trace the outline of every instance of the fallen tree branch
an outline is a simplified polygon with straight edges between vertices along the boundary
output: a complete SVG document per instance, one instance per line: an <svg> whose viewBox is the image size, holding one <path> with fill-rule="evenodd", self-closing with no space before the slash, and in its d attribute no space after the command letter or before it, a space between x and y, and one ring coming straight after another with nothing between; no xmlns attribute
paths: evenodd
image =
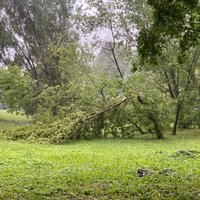
<svg viewBox="0 0 200 200"><path fill-rule="evenodd" d="M147 134L142 130L143 129L139 126L133 121L129 119L128 120L129 122L133 124L142 135Z"/></svg>
<svg viewBox="0 0 200 200"><path fill-rule="evenodd" d="M132 96L130 97L125 97L120 101L107 107L107 108L100 110L89 115L89 117L84 120L87 121L92 119L103 113L107 112L115 108L120 106L122 104L127 102L136 96Z"/></svg>

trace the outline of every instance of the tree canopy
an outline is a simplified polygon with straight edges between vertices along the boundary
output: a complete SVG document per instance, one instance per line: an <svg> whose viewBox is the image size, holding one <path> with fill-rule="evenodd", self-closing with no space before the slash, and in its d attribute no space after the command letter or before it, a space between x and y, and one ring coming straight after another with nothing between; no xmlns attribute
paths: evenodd
<svg viewBox="0 0 200 200"><path fill-rule="evenodd" d="M153 133L159 138L163 138L163 134L173 125L174 136L178 127L192 128L200 126L198 120L200 112L194 112L199 104L199 66L200 51L199 47L200 25L199 1L173 0L137 0L133 1L127 0L106 1L88 0L85 7L73 0L40 1L40 0L4 1L0 0L0 35L0 58L4 65L0 71L0 99L10 111L22 111L33 116L34 126L26 127L21 129L9 137L14 138L39 139L57 143L73 139L101 137L122 137L131 138L137 135ZM91 51L101 45L102 56L97 56L96 51ZM89 34L89 49L83 42ZM132 73L123 74L123 70L132 67ZM101 30L101 37L93 37ZM107 41L104 37L109 32Z"/></svg>
<svg viewBox="0 0 200 200"><path fill-rule="evenodd" d="M7 1L2 1L0 10L1 14L0 35L2 36L0 40L1 61L6 65L14 63L27 70L36 81L41 82L45 82L51 85L55 85L59 83L60 79L60 74L58 64L60 59L59 54L53 53L51 48L63 46L70 49L71 44L75 42L75 35L71 28L73 23L71 18L73 10L73 0L66 1L62 0L50 1L46 0L42 1L37 0L31 1L26 0L14 1L9 0ZM6 57L6 53L12 50L14 52L12 57Z"/></svg>
<svg viewBox="0 0 200 200"><path fill-rule="evenodd" d="M153 21L151 26L143 28L140 32L138 39L138 51L142 58L142 59L147 61L151 63L156 63L156 56L162 55L162 50L167 42L172 39L176 39L176 41L179 45L180 54L182 54L186 51L191 47L199 45L200 33L200 6L198 0L179 0L175 1L171 0L168 1L164 0L155 0L157 1L147 0L148 4L153 8Z"/></svg>

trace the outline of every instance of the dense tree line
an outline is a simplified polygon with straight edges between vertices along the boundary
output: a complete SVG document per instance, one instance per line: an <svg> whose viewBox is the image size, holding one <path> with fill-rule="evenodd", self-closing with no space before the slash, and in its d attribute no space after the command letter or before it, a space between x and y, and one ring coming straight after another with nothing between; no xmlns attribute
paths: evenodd
<svg viewBox="0 0 200 200"><path fill-rule="evenodd" d="M187 128L199 128L199 114L198 110L199 102L199 60L200 52L199 45L200 21L199 4L197 0L189 1L182 0L172 1L152 1L148 0L122 1L88 1L85 9L71 0L57 0L53 2L36 0L32 1L25 0L21 1L0 1L1 9L0 22L0 58L3 67L0 71L0 94L1 102L5 103L10 111L23 112L34 117L34 125L20 129L11 137L15 139L23 138L28 139L45 139L51 142L63 142L70 139L101 137L125 137L130 138L142 134L156 134L157 138L163 138L163 134L170 129L170 125L174 124L172 132L175 136L178 127ZM103 44L102 48L107 51L107 55L112 62L116 73L109 74L105 71L95 69L102 66L95 64L95 54L80 42L84 35L97 33L100 28L106 29L110 34L110 48ZM124 77L122 63L117 54L119 47L124 54L120 58L126 60L133 71L128 77ZM105 42L95 38L90 40L90 45L94 47ZM88 12L88 9L93 10L93 13Z"/></svg>

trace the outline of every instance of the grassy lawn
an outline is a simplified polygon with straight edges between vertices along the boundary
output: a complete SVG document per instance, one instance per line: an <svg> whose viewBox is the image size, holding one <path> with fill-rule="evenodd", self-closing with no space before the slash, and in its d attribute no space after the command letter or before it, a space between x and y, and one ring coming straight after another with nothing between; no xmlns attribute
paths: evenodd
<svg viewBox="0 0 200 200"><path fill-rule="evenodd" d="M24 115L20 115L20 114L18 115L14 113L9 113L5 110L0 110L0 131L3 130L13 129L17 126L16 125L26 124L24 123L28 123L32 120L30 119L26 119L28 118Z"/></svg>
<svg viewBox="0 0 200 200"><path fill-rule="evenodd" d="M28 118L24 115L22 115L14 113L10 113L5 110L0 110L0 121L8 122L13 123L25 122L29 122L30 120L31 119L26 119Z"/></svg>
<svg viewBox="0 0 200 200"><path fill-rule="evenodd" d="M0 141L0 170L1 174L0 185L0 199L85 199L150 199L154 200L167 199L178 199L182 200L187 199L200 199L200 135L200 131L193 131L191 136L187 136L190 132L181 131L177 137L170 137L164 140L145 139L125 140L112 139L104 140L80 141L64 145L48 145L30 144L19 142Z"/></svg>

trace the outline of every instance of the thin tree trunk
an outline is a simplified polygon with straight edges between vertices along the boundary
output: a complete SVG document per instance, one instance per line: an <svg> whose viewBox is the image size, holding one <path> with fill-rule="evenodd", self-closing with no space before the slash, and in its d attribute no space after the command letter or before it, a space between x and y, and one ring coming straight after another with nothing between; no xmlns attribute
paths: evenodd
<svg viewBox="0 0 200 200"><path fill-rule="evenodd" d="M127 120L132 123L137 129L140 133L144 135L145 134L146 134L142 129L141 127L136 124L136 123L129 119Z"/></svg>
<svg viewBox="0 0 200 200"><path fill-rule="evenodd" d="M163 135L162 130L160 128L158 123L154 117L153 114L149 113L149 117L148 115L149 120L153 122L155 131L156 133L157 139L163 139L164 138Z"/></svg>
<svg viewBox="0 0 200 200"><path fill-rule="evenodd" d="M176 135L177 133L177 129L179 120L180 114L182 108L183 100L182 102L178 102L176 108L176 114L175 118L174 125L172 133L172 135Z"/></svg>

